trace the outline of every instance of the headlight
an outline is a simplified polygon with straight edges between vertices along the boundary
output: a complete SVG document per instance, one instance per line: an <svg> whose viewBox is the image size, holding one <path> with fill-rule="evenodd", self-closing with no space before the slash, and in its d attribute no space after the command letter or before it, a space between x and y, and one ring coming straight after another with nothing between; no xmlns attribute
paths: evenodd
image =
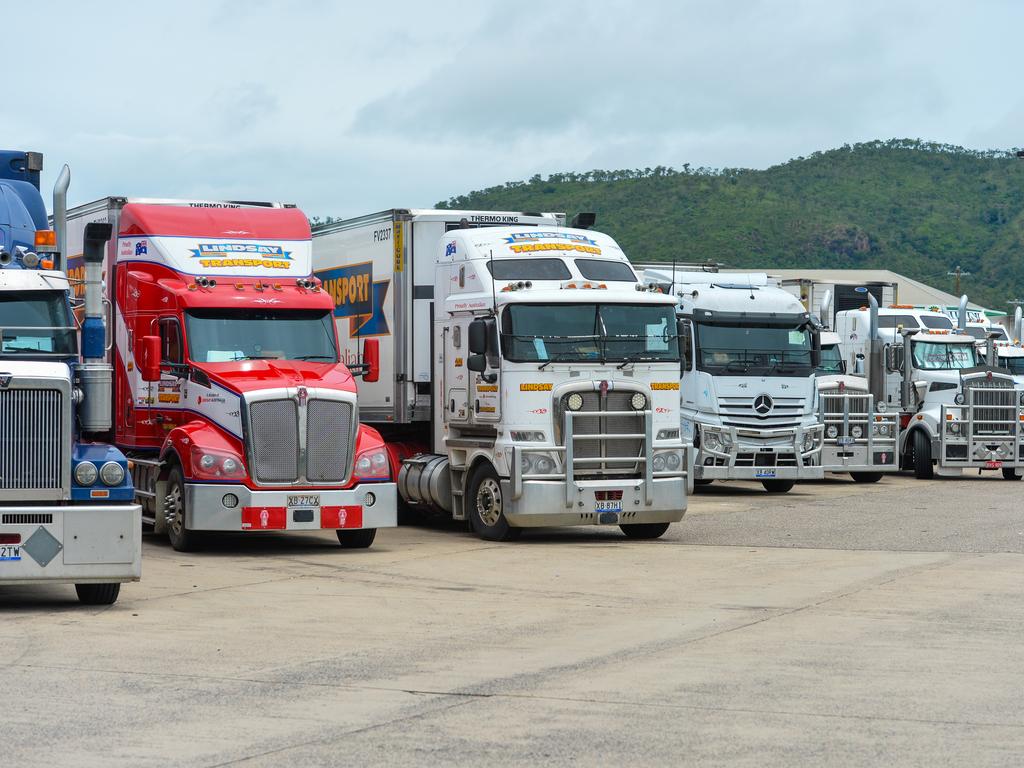
<svg viewBox="0 0 1024 768"><path fill-rule="evenodd" d="M679 439L680 431L677 427L672 429L662 429L658 431L656 440L674 440Z"/></svg>
<svg viewBox="0 0 1024 768"><path fill-rule="evenodd" d="M835 439L838 435L838 427L835 425L829 425L826 430L826 434L829 439Z"/></svg>
<svg viewBox="0 0 1024 768"><path fill-rule="evenodd" d="M961 392L959 392L955 395L954 400L955 404L959 405L963 405L965 402L965 395Z"/></svg>
<svg viewBox="0 0 1024 768"><path fill-rule="evenodd" d="M532 470L533 466L532 460L528 454L522 453L520 461L520 470L522 475L530 474Z"/></svg>
<svg viewBox="0 0 1024 768"><path fill-rule="evenodd" d="M1024 406L1024 392L1022 392L1020 396L1019 401L1020 405Z"/></svg>
<svg viewBox="0 0 1024 768"><path fill-rule="evenodd" d="M244 475L242 461L234 454L225 450L206 449L193 445L191 450L192 466L193 472L201 479L223 479L227 477L240 478Z"/></svg>
<svg viewBox="0 0 1024 768"><path fill-rule="evenodd" d="M98 477L98 471L96 465L88 461L83 461L77 465L74 472L75 480L80 486L90 486L94 484Z"/></svg>
<svg viewBox="0 0 1024 768"><path fill-rule="evenodd" d="M885 413L887 409L887 404L883 401L878 401L876 405L876 411L881 413Z"/></svg>
<svg viewBox="0 0 1024 768"><path fill-rule="evenodd" d="M802 447L803 451L808 451L814 447L814 433L808 431L803 434Z"/></svg>
<svg viewBox="0 0 1024 768"><path fill-rule="evenodd" d="M538 474L550 474L554 469L554 462L550 457L542 455L536 459L536 466Z"/></svg>
<svg viewBox="0 0 1024 768"><path fill-rule="evenodd" d="M647 405L647 398L642 392L635 392L630 399L630 404L633 409L639 411L645 409Z"/></svg>
<svg viewBox="0 0 1024 768"><path fill-rule="evenodd" d="M681 460L680 455L676 452L665 453L665 465L668 470L673 471L678 470L681 465Z"/></svg>
<svg viewBox="0 0 1024 768"><path fill-rule="evenodd" d="M851 428L851 436L856 439L862 438L863 434L863 428L859 425L853 425Z"/></svg>
<svg viewBox="0 0 1024 768"><path fill-rule="evenodd" d="M125 480L125 470L117 461L108 461L101 466L99 473L100 480L107 486L118 486Z"/></svg>
<svg viewBox="0 0 1024 768"><path fill-rule="evenodd" d="M655 454L653 458L652 465L653 471L660 472L665 470L666 463L664 454Z"/></svg>
<svg viewBox="0 0 1024 768"><path fill-rule="evenodd" d="M579 393L571 393L566 400L566 405L569 410L574 411L578 411L583 407L584 403L583 396Z"/></svg>
<svg viewBox="0 0 1024 768"><path fill-rule="evenodd" d="M881 422L883 423L876 423L873 427L873 434L880 436L889 436L889 427L888 423Z"/></svg>
<svg viewBox="0 0 1024 768"><path fill-rule="evenodd" d="M215 457L211 454L203 454L200 460L200 467L205 470L209 470L215 465L216 461Z"/></svg>
<svg viewBox="0 0 1024 768"><path fill-rule="evenodd" d="M355 463L355 475L361 480L383 480L390 479L389 461L386 449L382 447L376 447L359 454Z"/></svg>
<svg viewBox="0 0 1024 768"><path fill-rule="evenodd" d="M701 432L702 446L710 451L722 451L723 445L720 434L721 433L705 430Z"/></svg>
<svg viewBox="0 0 1024 768"><path fill-rule="evenodd" d="M947 421L947 431L952 434L960 434L961 428L960 423L956 421Z"/></svg>

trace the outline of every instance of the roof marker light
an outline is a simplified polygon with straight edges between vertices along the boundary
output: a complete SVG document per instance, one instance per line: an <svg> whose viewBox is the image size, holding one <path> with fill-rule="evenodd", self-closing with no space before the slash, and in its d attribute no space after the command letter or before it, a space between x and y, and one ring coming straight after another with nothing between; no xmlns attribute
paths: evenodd
<svg viewBox="0 0 1024 768"><path fill-rule="evenodd" d="M48 251L56 249L56 232L53 230L36 230L34 237L34 244L37 251Z"/></svg>

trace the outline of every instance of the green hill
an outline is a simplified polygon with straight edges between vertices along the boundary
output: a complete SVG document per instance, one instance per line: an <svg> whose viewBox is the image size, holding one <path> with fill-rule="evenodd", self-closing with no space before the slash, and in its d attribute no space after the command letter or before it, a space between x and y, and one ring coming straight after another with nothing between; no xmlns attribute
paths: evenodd
<svg viewBox="0 0 1024 768"><path fill-rule="evenodd" d="M959 264L969 273L961 287L973 300L995 309L1006 309L1006 301L1024 296L1024 160L1004 151L979 151L913 140L889 140L848 146L799 158L764 170L671 168L561 173L472 192L438 204L448 208L597 212L597 228L614 236L634 261L718 262L730 267L773 268L887 268L953 293L953 279L946 274Z"/></svg>

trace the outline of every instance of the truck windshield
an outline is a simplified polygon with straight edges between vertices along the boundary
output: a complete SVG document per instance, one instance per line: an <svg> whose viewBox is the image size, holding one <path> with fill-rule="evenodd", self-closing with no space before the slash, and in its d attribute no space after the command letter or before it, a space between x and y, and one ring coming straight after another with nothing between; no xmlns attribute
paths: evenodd
<svg viewBox="0 0 1024 768"><path fill-rule="evenodd" d="M786 324L752 322L741 325L710 324L696 323L698 356L698 369L717 375L745 375L808 376L812 371L812 334L806 325L797 326Z"/></svg>
<svg viewBox="0 0 1024 768"><path fill-rule="evenodd" d="M212 363L256 359L277 359L337 363L338 358L332 314L321 310L280 310L266 311L215 309L196 309L185 314L189 349L192 361Z"/></svg>
<svg viewBox="0 0 1024 768"><path fill-rule="evenodd" d="M822 346L820 363L815 372L818 375L828 375L841 374L845 373L845 365L840 352L839 345L835 344L831 344Z"/></svg>
<svg viewBox="0 0 1024 768"><path fill-rule="evenodd" d="M30 291L0 294L0 337L3 355L47 355L72 356L77 355L77 332L70 314L70 310L64 291Z"/></svg>
<svg viewBox="0 0 1024 768"><path fill-rule="evenodd" d="M607 304L534 304L530 305L511 305L504 313L502 323L502 350L506 359L513 362L679 361L674 307L669 305Z"/></svg>
<svg viewBox="0 0 1024 768"><path fill-rule="evenodd" d="M998 362L999 366L1007 370L1012 374L1017 375L1024 375L1024 356L1016 356L1014 357L999 357Z"/></svg>
<svg viewBox="0 0 1024 768"><path fill-rule="evenodd" d="M914 367L920 370L955 370L975 367L978 363L974 344L959 344L935 342L915 341L911 343Z"/></svg>

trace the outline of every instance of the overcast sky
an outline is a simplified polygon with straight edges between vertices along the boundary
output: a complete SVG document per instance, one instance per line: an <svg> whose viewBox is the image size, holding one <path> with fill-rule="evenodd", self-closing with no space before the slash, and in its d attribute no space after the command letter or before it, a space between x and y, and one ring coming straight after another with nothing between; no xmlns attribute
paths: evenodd
<svg viewBox="0 0 1024 768"><path fill-rule="evenodd" d="M557 171L670 165L767 167L821 149L878 138L921 138L983 149L1024 146L1024 98L1022 94L1024 3L845 0L802 2L599 2L298 2L36 2L0 0L6 90L0 123L0 148L44 151L47 190L64 162L72 166L71 203L113 195L287 200L313 215L353 216L390 207L422 207L470 190Z"/></svg>

